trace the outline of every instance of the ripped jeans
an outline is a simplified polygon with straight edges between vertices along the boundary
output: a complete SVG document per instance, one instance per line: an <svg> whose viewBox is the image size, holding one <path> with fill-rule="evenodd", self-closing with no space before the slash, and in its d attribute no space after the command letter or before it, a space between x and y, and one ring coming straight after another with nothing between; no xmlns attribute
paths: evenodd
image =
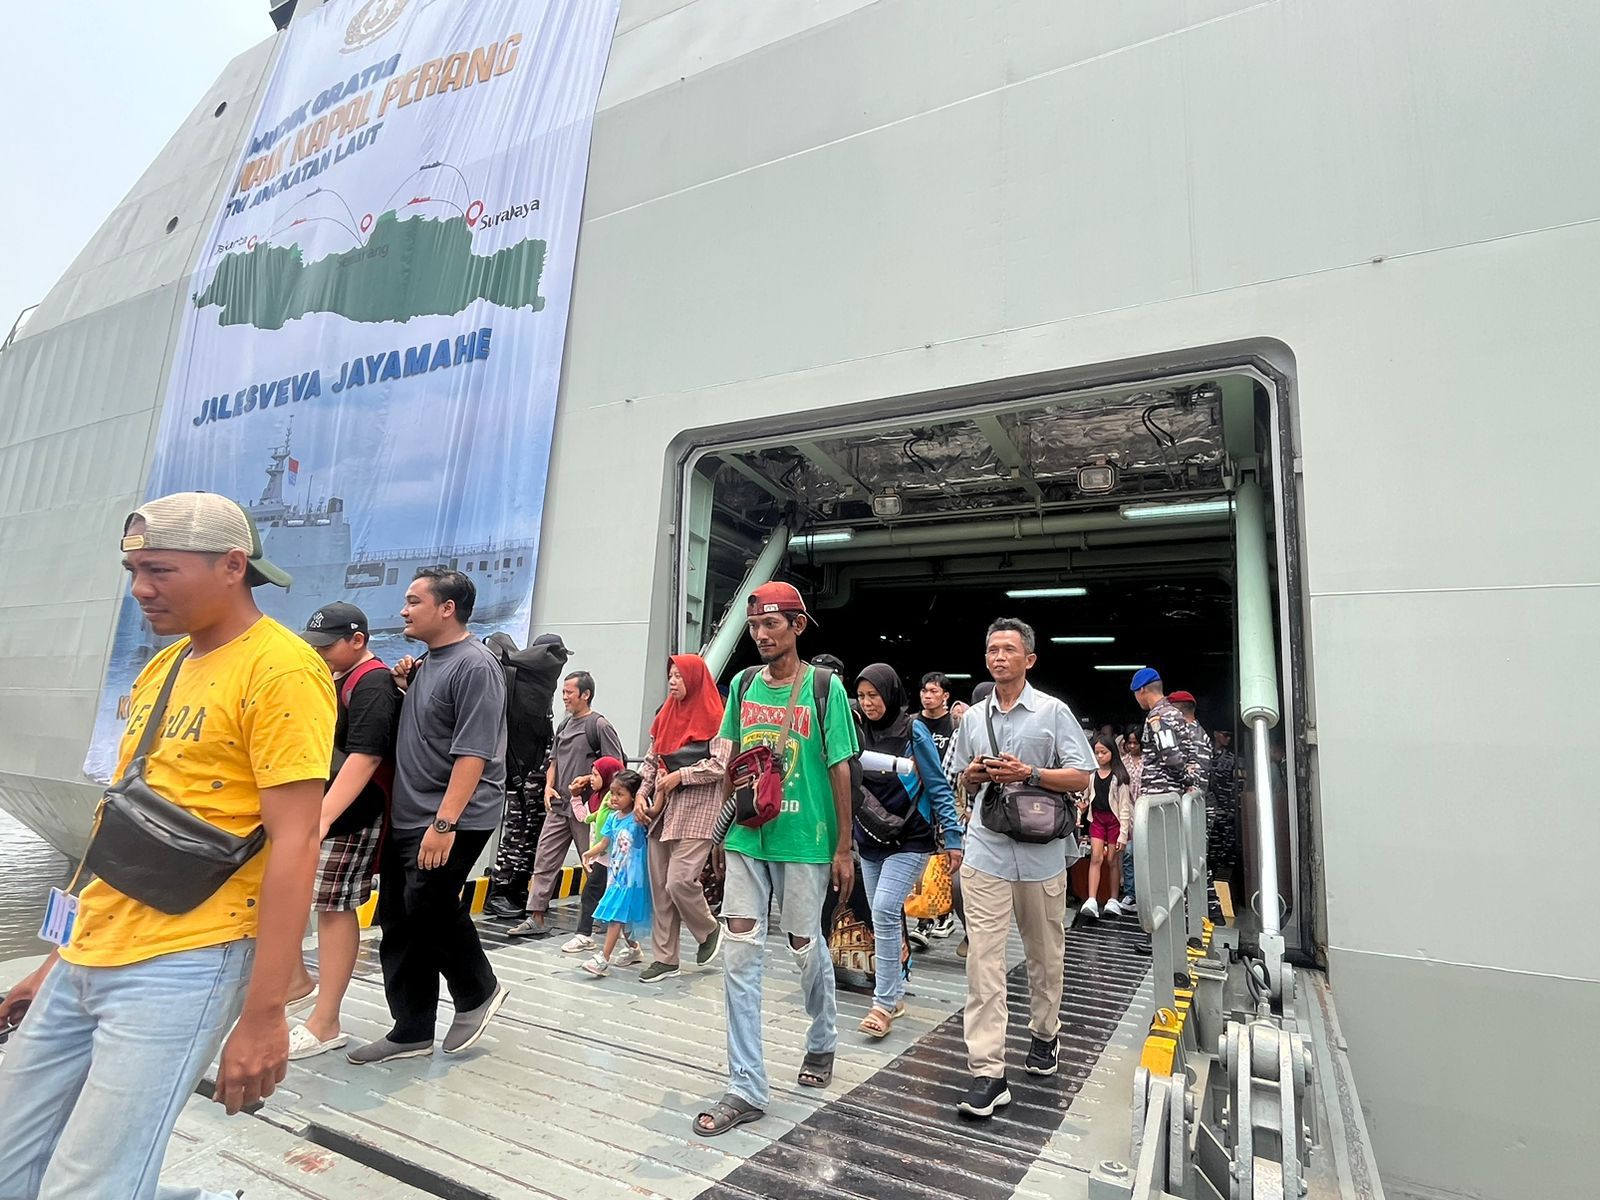
<svg viewBox="0 0 1600 1200"><path fill-rule="evenodd" d="M770 907L775 897L779 905L779 929L788 936L790 950L800 966L801 989L810 1023L805 1047L807 1053L833 1053L837 1040L837 1013L833 966L821 922L822 903L831 882L831 864L765 862L730 851L726 856L726 881L721 913L724 924L753 919L756 928L746 933L725 932L723 946L728 1059L730 1071L729 1092L763 1110L771 1098L762 1042L764 954Z"/></svg>

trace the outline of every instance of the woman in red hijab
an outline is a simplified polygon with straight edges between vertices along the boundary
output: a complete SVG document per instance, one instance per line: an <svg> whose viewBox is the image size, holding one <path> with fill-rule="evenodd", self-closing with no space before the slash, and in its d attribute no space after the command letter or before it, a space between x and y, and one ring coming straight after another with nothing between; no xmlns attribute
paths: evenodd
<svg viewBox="0 0 1600 1200"><path fill-rule="evenodd" d="M657 982L680 973L679 934L685 925L697 944L696 964L708 966L720 950L721 928L706 902L700 879L712 849L712 833L723 803L723 787L730 747L717 738L725 708L711 673L700 655L682 654L671 657L668 675L668 696L654 720L636 812L650 829L649 870L653 904L653 960L641 974L642 981Z"/></svg>

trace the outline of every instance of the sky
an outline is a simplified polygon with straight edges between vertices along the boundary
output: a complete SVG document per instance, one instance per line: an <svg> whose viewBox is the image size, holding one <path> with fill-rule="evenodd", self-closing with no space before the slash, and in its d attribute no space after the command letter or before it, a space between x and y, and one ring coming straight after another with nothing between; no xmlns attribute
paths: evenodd
<svg viewBox="0 0 1600 1200"><path fill-rule="evenodd" d="M6 152L0 158L0 340L22 310L40 301L160 151L231 58L273 34L268 0L160 0L150 4L121 0L54 0L5 5L6 70L0 73L0 140Z"/></svg>

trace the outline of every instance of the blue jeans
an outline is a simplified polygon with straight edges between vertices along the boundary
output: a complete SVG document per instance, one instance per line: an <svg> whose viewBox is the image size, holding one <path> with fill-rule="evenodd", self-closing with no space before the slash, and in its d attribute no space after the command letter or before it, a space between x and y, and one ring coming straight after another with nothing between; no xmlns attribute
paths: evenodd
<svg viewBox="0 0 1600 1200"><path fill-rule="evenodd" d="M822 902L831 881L831 865L770 862L753 859L731 851L726 854L726 879L721 913L724 924L743 919L755 921L755 929L746 933L725 932L723 945L727 1043L730 1073L729 1092L763 1110L771 1099L762 1041L762 988L768 917L774 895L779 899L779 928L786 935L801 972L801 988L806 1011L811 1020L806 1043L806 1053L833 1053L837 1043L835 982L830 952L821 925Z"/></svg>
<svg viewBox="0 0 1600 1200"><path fill-rule="evenodd" d="M166 955L123 967L81 967L62 961L53 966L0 1065L0 1200L223 1200L223 1193L158 1185L158 1175L177 1117L241 1011L255 951L254 940L237 940L227 944Z"/></svg>
<svg viewBox="0 0 1600 1200"><path fill-rule="evenodd" d="M925 853L896 853L879 862L863 857L859 860L873 917L875 952L875 980L874 1005L892 1014L906 991L906 981L901 965L902 935L902 915L907 898L924 873L930 856Z"/></svg>

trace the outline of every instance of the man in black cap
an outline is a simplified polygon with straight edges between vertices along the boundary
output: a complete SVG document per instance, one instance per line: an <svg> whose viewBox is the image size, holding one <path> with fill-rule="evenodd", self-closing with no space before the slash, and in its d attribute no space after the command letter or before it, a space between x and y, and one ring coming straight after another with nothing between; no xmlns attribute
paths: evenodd
<svg viewBox="0 0 1600 1200"><path fill-rule="evenodd" d="M388 667L368 649L368 616L357 606L339 601L319 608L309 619L302 635L333 672L338 706L330 781L321 810L321 847L313 899L317 916L318 980L314 989L302 966L300 982L290 993L301 998L317 997L313 1012L290 1030L290 1059L308 1058L345 1045L349 1039L340 1026L340 1011L359 953L360 929L357 911L369 899L393 780L395 739L403 697Z"/></svg>

